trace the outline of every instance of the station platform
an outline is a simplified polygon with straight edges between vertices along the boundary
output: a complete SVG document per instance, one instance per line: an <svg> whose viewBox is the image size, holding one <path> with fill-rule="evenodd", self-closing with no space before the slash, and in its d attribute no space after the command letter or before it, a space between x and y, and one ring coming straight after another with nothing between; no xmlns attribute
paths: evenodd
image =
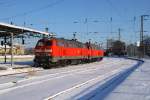
<svg viewBox="0 0 150 100"><path fill-rule="evenodd" d="M44 69L40 68L32 67L33 63L34 62L29 61L27 62L15 62L12 67L9 63L3 64L5 63L0 63L0 77L3 76L5 76L15 74L26 73L32 71L39 71Z"/></svg>
<svg viewBox="0 0 150 100"><path fill-rule="evenodd" d="M14 55L13 62L13 66L11 66L11 55L7 55L6 58L6 64L4 61L5 56L4 58L4 56L0 56L0 70L14 69L17 68L31 67L33 64L34 55Z"/></svg>
<svg viewBox="0 0 150 100"><path fill-rule="evenodd" d="M109 89L109 91L108 93L108 89L104 97L101 97L105 100L150 100L150 59L144 59L144 63L135 70L126 78L118 85Z"/></svg>
<svg viewBox="0 0 150 100"><path fill-rule="evenodd" d="M24 73L30 71L34 69L35 70L39 70L39 68L35 68L31 66L33 66L33 63L34 55L15 55L14 57L14 61L12 67L11 64L10 60L11 56L9 55L7 55L7 61L8 62L4 63L4 56L0 56L0 76L10 75L11 74Z"/></svg>

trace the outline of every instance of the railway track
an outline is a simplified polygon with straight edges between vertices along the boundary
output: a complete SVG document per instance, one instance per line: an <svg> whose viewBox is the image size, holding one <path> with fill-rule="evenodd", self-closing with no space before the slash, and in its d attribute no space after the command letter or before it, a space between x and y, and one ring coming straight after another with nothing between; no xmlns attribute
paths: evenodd
<svg viewBox="0 0 150 100"><path fill-rule="evenodd" d="M38 69L38 70L35 70L36 72L45 72L45 71L50 71L50 70L61 69L62 71L63 69L66 70L66 68L68 68L68 67L72 67L72 69L77 69L81 67L79 66L78 65L82 65L82 66L88 68L86 67L87 65L92 65L93 63L78 64L78 65L68 65L64 67L61 67L61 66L60 67L58 66L57 68L46 69L46 70L43 70L43 69ZM28 68L31 68L29 70L24 72L24 71L22 71L23 70L22 68L20 69L18 68L18 69L16 69L16 73L12 73L12 74L0 75L1 78L2 76L13 76L13 75L17 75L17 74L24 74L24 73L28 73L30 71L34 70L34 67L28 67ZM104 64L105 63L105 64L110 64L111 62L108 61L102 61L100 62L101 64ZM120 60L113 61L115 63L119 62ZM94 62L94 63L99 63L99 62ZM35 67L35 68L38 68L38 67ZM24 68L26 70L26 68ZM106 60L106 59L105 59ZM40 68L40 67L39 67Z"/></svg>
<svg viewBox="0 0 150 100"><path fill-rule="evenodd" d="M56 77L54 76L64 74L76 72L84 70L88 70L98 68L96 67L101 67L101 70L104 69L106 69L104 68L108 66L106 65L116 64L116 65L120 63L118 61L110 62L93 62L96 64L101 64L101 66L100 65L92 67L90 66L94 63L85 64L81 65L82 66L78 65L68 66L67 68L65 67L60 68L61 69L60 70L56 70L59 69L58 67L57 69L39 70L35 71L36 74L34 75L28 75L30 74L29 72L25 72L21 73L11 74L7 76L4 77L4 78L0 77L1 81L2 80L5 78L6 81L6 79L9 80L4 82L6 83L7 82L14 82L16 83L17 81L21 82L33 79L43 78L51 76L52 76ZM15 77L13 78L17 77L17 79L19 74L19 79L17 80L13 80L8 77ZM105 65L102 64L106 63L105 64ZM71 70L69 69L70 67L71 69Z"/></svg>

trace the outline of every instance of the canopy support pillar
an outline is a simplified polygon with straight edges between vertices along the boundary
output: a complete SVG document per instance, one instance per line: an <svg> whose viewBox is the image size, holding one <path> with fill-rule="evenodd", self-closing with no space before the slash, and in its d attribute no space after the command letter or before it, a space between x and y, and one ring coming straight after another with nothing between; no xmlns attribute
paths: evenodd
<svg viewBox="0 0 150 100"><path fill-rule="evenodd" d="M11 31L10 35L11 33L11 67L12 67L14 62L13 61L13 33Z"/></svg>
<svg viewBox="0 0 150 100"><path fill-rule="evenodd" d="M4 63L6 63L6 43L7 45L6 41L7 43L6 38L6 34L4 37L4 52L5 50L4 59Z"/></svg>

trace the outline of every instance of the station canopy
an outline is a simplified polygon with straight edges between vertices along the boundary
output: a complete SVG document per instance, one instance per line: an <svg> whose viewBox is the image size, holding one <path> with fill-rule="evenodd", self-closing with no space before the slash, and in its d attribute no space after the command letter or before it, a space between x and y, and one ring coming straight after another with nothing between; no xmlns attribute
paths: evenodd
<svg viewBox="0 0 150 100"><path fill-rule="evenodd" d="M15 25L8 24L6 23L1 23L0 21L0 37L9 36L10 36L10 33L13 33L13 35L17 35L25 33L30 32L34 34L39 34L48 35L52 35L50 33L46 32L39 31L34 29L23 27Z"/></svg>

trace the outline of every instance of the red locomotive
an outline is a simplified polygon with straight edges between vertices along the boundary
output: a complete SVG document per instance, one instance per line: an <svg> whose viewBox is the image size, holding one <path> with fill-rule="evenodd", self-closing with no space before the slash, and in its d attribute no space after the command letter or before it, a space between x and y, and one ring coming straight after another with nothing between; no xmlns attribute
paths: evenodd
<svg viewBox="0 0 150 100"><path fill-rule="evenodd" d="M47 68L49 68L53 66L54 65L62 65L71 64L75 64L83 62L87 62L101 60L103 58L104 54L103 50L100 50L100 47L96 45L89 43L91 42L84 43L78 42L80 41L73 40L69 40L61 38L56 38L46 39L47 38L39 40L35 48L35 57L34 61L36 66L41 66Z"/></svg>

